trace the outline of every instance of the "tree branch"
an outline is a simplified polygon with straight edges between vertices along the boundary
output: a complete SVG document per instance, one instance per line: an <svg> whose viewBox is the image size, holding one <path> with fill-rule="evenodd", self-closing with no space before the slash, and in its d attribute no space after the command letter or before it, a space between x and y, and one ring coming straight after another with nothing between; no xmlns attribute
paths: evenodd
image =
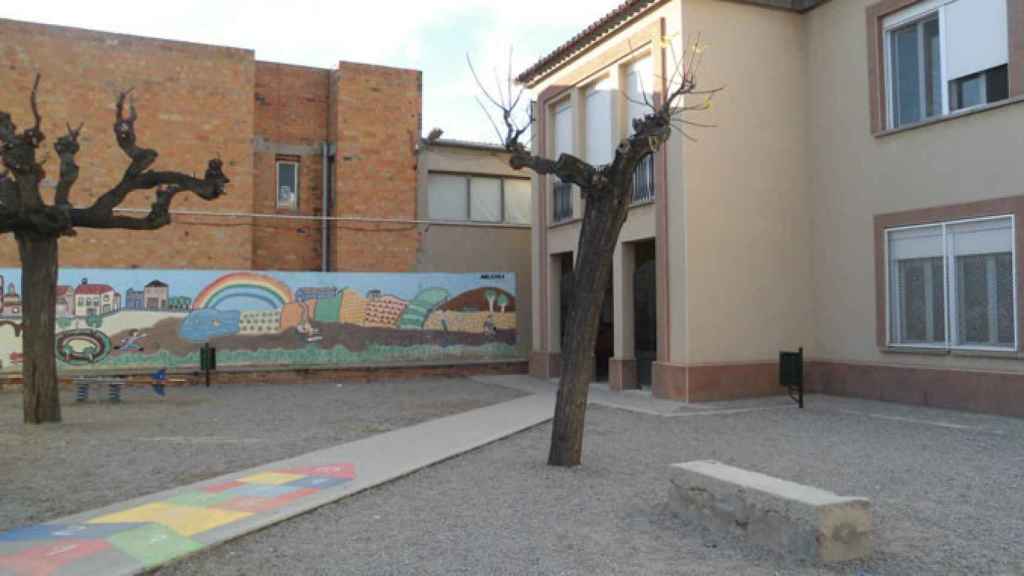
<svg viewBox="0 0 1024 576"><path fill-rule="evenodd" d="M203 180L178 172L147 170L158 157L157 151L138 146L135 128L138 113L130 99L130 90L120 94L117 102L114 131L119 146L132 161L121 181L113 188L101 196L88 208L70 210L72 225L93 228L156 229L170 222L169 206L174 196L180 191L191 191L204 200L213 200L224 194L225 187L230 181L222 171L223 162L219 159L210 159ZM138 218L114 214L114 209L124 202L132 191L157 188L156 200L147 216ZM126 101L128 108L127 116L125 112Z"/></svg>
<svg viewBox="0 0 1024 576"><path fill-rule="evenodd" d="M69 206L69 198L71 189L79 175L79 167L75 161L75 156L79 150L78 138L84 124L75 129L67 124L67 133L55 142L54 148L60 159L60 178L56 188L55 199L55 206Z"/></svg>
<svg viewBox="0 0 1024 576"><path fill-rule="evenodd" d="M224 188L230 181L222 171L222 161L218 159L211 159L203 179L199 179L178 172L146 171L133 178L124 181L112 190L103 195L91 207L84 209L72 209L70 213L73 225L91 228L112 228L153 229L161 227L170 222L169 208L172 199L178 192L190 191L205 200L213 200L224 194ZM112 212L132 191L157 188L157 200L152 204L150 213L145 218L136 218L124 216L117 216Z"/></svg>
<svg viewBox="0 0 1024 576"><path fill-rule="evenodd" d="M154 150L137 147L134 125L138 115L133 103L130 99L131 90L120 93L116 106L116 114L114 126L114 132L119 146L132 161L125 174L124 179L126 180L141 173L154 163L159 154ZM129 114L125 117L124 110L126 100L128 100Z"/></svg>

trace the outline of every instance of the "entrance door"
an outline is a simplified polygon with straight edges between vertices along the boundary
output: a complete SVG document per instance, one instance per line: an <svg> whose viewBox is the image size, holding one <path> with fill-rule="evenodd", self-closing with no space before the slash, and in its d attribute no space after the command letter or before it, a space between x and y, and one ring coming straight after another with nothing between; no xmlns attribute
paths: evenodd
<svg viewBox="0 0 1024 576"><path fill-rule="evenodd" d="M634 304L634 335L637 381L640 387L650 387L652 380L652 365L657 355L657 317L655 243L653 239L635 243Z"/></svg>

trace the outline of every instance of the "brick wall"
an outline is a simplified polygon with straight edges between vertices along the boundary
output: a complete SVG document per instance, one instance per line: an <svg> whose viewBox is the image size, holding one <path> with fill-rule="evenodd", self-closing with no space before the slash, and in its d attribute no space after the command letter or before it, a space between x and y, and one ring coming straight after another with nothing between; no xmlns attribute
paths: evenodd
<svg viewBox="0 0 1024 576"><path fill-rule="evenodd" d="M422 76L418 71L342 62L335 73L332 91L332 122L337 126L336 197L335 214L339 216L415 219L417 186L416 147L421 131ZM348 271L411 271L415 269L419 236L416 226L411 224L342 223L337 224L332 245L333 269Z"/></svg>
<svg viewBox="0 0 1024 576"><path fill-rule="evenodd" d="M36 70L43 75L39 98L44 131L48 136L43 153L49 152L47 191L51 196L58 166L51 145L63 133L65 123L85 122L78 161L82 173L72 193L72 203L85 206L116 183L129 162L112 135L115 101L119 91L132 88L140 116L136 128L140 144L160 151L160 157L154 167L203 174L208 159L219 155L232 182L227 195L212 204L184 194L175 200L175 209L249 212L252 207L253 165L252 157L254 60L252 51L168 41L17 22L0 19L0 109L11 113L20 127L31 121L28 95ZM159 231L145 232L80 230L78 236L61 240L60 263L72 266L234 268L249 268L253 260L250 249L251 230L246 219L183 219ZM0 265L18 265L17 248L12 236L0 236ZM123 206L148 209L153 192L142 191L132 194Z"/></svg>
<svg viewBox="0 0 1024 576"><path fill-rule="evenodd" d="M330 70L263 62L255 62L255 119L253 212L288 215L321 215L323 185L321 144L329 139L327 123L330 75ZM253 267L257 269L300 270L319 270L321 266L321 222L308 220L256 219L253 224L252 255ZM276 208L276 163L278 159L296 160L299 164L298 210Z"/></svg>
<svg viewBox="0 0 1024 576"><path fill-rule="evenodd" d="M116 183L128 163L110 131L118 91L133 87L140 118L136 124L140 143L161 153L155 168L202 174L208 159L220 155L231 180L227 195L212 204L184 194L176 199L172 210L319 216L322 196L321 144L326 141L336 145L334 215L394 219L416 219L417 173L416 145L421 133L422 78L418 71L342 62L336 71L256 61L250 50L160 40L0 19L0 110L10 111L22 126L31 119L28 96L36 70L44 74L40 100L49 150L67 122L85 122L78 159L82 172L71 199L77 205L86 205ZM61 240L61 265L87 267L138 267L317 270L321 263L321 225L320 221L177 214L170 226L151 232L79 230L79 236ZM353 271L414 271L420 237L414 223L333 223L330 259L333 269ZM293 159L300 163L298 210L276 208L276 160ZM16 245L12 237L0 237L0 265L18 265ZM131 195L123 207L149 209L152 191ZM56 172L55 154L46 167ZM54 173L45 185L52 195Z"/></svg>

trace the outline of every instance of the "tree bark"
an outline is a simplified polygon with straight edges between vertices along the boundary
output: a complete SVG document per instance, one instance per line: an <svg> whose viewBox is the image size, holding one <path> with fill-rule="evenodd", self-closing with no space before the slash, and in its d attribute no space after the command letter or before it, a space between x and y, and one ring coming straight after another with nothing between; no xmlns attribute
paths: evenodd
<svg viewBox="0 0 1024 576"><path fill-rule="evenodd" d="M600 322L600 312L603 305L612 271L613 255L619 234L628 213L628 190L621 189L584 194L587 198L573 274L573 297L561 350L561 374L553 424L548 465L571 467L581 464L585 414L589 387L593 374L594 350Z"/></svg>
<svg viewBox="0 0 1024 576"><path fill-rule="evenodd" d="M58 265L58 238L16 233L22 266L22 278L21 295L22 300L23 392L23 415L25 423L60 422L61 416L58 389L54 336L55 332L56 292Z"/></svg>

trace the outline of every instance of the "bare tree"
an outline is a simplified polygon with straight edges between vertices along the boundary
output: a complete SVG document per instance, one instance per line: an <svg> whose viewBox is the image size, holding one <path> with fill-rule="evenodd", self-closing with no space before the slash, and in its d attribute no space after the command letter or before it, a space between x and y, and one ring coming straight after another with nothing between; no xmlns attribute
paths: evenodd
<svg viewBox="0 0 1024 576"><path fill-rule="evenodd" d="M612 271L613 252L630 206L636 168L648 156L658 151L669 139L674 129L689 139L685 131L686 126L708 126L687 120L684 116L687 112L707 110L715 93L722 89L698 90L697 75L704 48L699 38L676 61L671 79L660 78L665 89L642 99L648 113L632 121L632 134L620 141L610 164L595 166L571 154L562 154L555 160L535 154L522 139L530 131L535 119L532 102L524 115L519 110L526 87L513 91L511 72L504 83L497 81L497 94L484 87L470 60L469 66L484 97L479 101L506 150L511 153L510 164L514 169L530 169L540 177L555 176L562 182L579 187L585 204L572 283L573 295L562 342L561 371L548 463L557 466L575 466L581 463L584 424L589 385L593 371L593 355L605 293ZM686 104L687 96L699 98L699 104ZM500 121L493 120L491 108L500 113ZM670 39L663 39L662 44L672 46Z"/></svg>
<svg viewBox="0 0 1024 576"><path fill-rule="evenodd" d="M13 233L18 243L22 273L23 411L25 423L57 422L61 419L57 382L55 347L56 290L58 275L58 237L74 236L76 228L155 230L170 223L170 203L179 192L189 191L208 201L222 196L229 180L223 172L221 159L210 159L203 179L178 172L149 170L158 155L157 151L141 147L136 143L135 125L138 115L128 92L121 93L117 101L113 128L116 141L131 161L120 181L85 208L72 207L69 198L80 169L75 161L82 127L67 126L67 132L54 142L54 149L61 162L53 204L45 204L39 186L45 177L44 160L36 160L37 151L44 140L37 100L40 78L37 74L29 100L35 123L19 133L9 113L0 111L0 154L5 171L0 175L0 233ZM115 209L134 191L155 189L155 199L148 214L142 217L115 214Z"/></svg>

